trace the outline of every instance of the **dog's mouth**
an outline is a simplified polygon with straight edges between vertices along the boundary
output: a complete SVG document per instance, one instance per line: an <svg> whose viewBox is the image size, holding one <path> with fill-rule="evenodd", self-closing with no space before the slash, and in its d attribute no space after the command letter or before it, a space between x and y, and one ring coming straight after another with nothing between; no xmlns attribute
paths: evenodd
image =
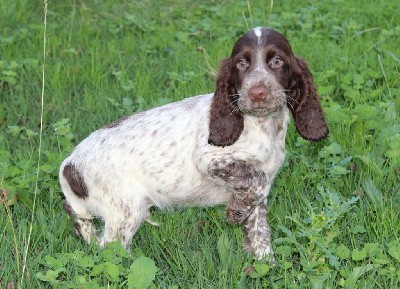
<svg viewBox="0 0 400 289"><path fill-rule="evenodd" d="M279 111L283 108L281 107L275 107L273 108L260 108L249 110L244 111L245 114L249 114L262 117L266 116Z"/></svg>
<svg viewBox="0 0 400 289"><path fill-rule="evenodd" d="M278 111L282 110L285 104L285 101L280 99L271 99L266 102L256 102L246 101L242 99L239 99L237 103L238 105L238 109L244 114L249 114L259 116L265 116Z"/></svg>

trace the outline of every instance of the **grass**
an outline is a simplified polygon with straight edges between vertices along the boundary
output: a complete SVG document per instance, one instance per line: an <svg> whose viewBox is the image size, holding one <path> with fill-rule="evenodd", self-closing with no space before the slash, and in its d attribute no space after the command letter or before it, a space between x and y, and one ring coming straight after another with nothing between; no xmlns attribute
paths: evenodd
<svg viewBox="0 0 400 289"><path fill-rule="evenodd" d="M220 288L400 288L400 210L400 67L398 3L392 0L382 2L362 0L346 1L185 1L50 1L47 19L47 40L45 68L44 130L38 183L36 180L39 138L41 84L43 59L43 3L39 1L0 1L0 288ZM307 59L313 72L330 127L330 138L317 144L302 141L291 124L287 138L287 158L270 195L270 218L278 264L275 268L254 260L241 250L242 228L225 223L224 208L194 208L166 213L155 210L152 217L162 224L158 228L145 223L135 235L131 255L114 243L105 251L86 245L74 236L71 222L62 211L58 172L59 165L77 143L94 130L124 115L213 90L214 84L213 70L218 69L218 61L229 55L231 47L237 37L250 28L259 25L274 27L288 37L296 54ZM32 206L36 182L38 187L36 209ZM30 225L33 231L28 244Z"/></svg>

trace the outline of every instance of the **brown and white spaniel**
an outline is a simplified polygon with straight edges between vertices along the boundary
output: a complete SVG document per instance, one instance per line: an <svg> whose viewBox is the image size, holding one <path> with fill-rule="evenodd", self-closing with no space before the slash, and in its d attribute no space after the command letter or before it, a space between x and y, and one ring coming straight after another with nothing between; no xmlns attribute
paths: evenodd
<svg viewBox="0 0 400 289"><path fill-rule="evenodd" d="M155 206L163 209L192 206L210 206L227 203L226 216L229 223L243 224L246 241L245 248L253 253L257 259L267 259L274 262L271 240L271 233L267 218L267 196L285 157L285 137L289 120L289 111L292 112L297 130L303 138L313 141L321 140L329 134L312 76L305 60L294 55L287 39L279 33L269 28L256 27L240 37L233 47L230 57L222 61L216 84L215 93L197 96L135 114L111 124L94 132L79 144L63 162L60 169L60 183L65 197L64 208L74 218L76 231L89 243L94 236L101 245L119 239L126 248L142 222L150 217L149 208ZM93 228L92 218L100 217L105 223L102 234Z"/></svg>

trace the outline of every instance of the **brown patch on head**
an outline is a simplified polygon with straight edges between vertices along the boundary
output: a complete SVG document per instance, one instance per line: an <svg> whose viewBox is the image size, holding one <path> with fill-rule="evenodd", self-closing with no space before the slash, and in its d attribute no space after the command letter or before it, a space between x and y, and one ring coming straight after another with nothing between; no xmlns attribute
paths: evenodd
<svg viewBox="0 0 400 289"><path fill-rule="evenodd" d="M63 170L63 175L67 181L71 189L75 194L78 197L83 199L87 197L88 197L88 191L87 186L80 171L76 168L74 164L70 163L66 164Z"/></svg>

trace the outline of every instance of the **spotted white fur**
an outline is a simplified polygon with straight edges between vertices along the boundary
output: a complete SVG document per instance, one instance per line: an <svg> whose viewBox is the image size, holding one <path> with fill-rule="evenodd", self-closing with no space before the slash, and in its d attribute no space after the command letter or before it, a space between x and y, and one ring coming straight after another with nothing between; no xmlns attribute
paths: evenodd
<svg viewBox="0 0 400 289"><path fill-rule="evenodd" d="M60 182L65 199L64 208L74 218L77 232L89 243L95 238L101 246L118 238L124 246L128 247L134 234L144 220L150 221L150 208L154 206L163 209L192 206L210 206L227 203L227 221L234 223L242 223L245 230L246 243L245 247L259 259L273 259L270 228L267 219L266 200L275 177L284 161L285 151L285 137L289 120L289 115L284 87L267 67L261 47L252 47L259 52L251 54L257 65L243 74L241 87L227 87L226 83L232 84L230 73L219 73L216 93L196 96L136 114L111 124L94 132L81 142L60 166ZM302 107L305 117L300 117L302 124L307 123L307 116L321 116L321 126L316 126L317 133L313 136L314 130L308 128L306 136L316 141L326 136L327 130L319 103L308 110L305 101ZM258 38L257 42L262 44L263 30L273 33L271 29L257 27L246 35ZM94 228L91 221L96 217L101 218L105 224L101 234ZM225 132L233 129L238 130L237 138L228 142L232 134L225 137ZM230 65L231 61L224 60L224 65ZM309 74L307 68L302 75ZM291 109L298 103L292 102ZM225 67L221 67L221 71L226 72ZM304 97L311 97L309 92ZM316 124L313 118L310 123ZM288 74L286 78L294 77Z"/></svg>

